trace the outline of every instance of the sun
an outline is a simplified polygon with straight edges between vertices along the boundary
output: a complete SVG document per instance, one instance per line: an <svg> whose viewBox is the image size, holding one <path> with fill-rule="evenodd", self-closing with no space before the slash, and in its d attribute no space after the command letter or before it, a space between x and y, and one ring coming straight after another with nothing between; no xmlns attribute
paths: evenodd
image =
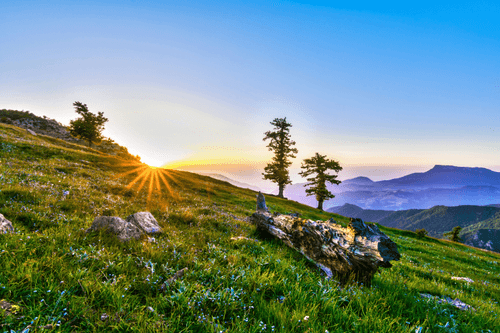
<svg viewBox="0 0 500 333"><path fill-rule="evenodd" d="M170 170L160 167L151 166L137 161L118 161L114 166L122 170L124 170L114 178L123 178L129 176L136 176L127 184L126 189L132 189L139 194L144 188L147 188L147 198L148 204L152 199L154 194L158 194L158 196L162 198L163 190L165 190L167 196L173 197L177 196L171 187L170 182L175 182L174 177Z"/></svg>

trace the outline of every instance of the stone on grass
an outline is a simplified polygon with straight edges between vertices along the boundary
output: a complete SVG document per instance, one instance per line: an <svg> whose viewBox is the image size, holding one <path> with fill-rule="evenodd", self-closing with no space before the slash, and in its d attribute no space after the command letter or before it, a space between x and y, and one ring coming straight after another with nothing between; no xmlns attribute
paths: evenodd
<svg viewBox="0 0 500 333"><path fill-rule="evenodd" d="M258 195L257 196L257 206L256 210L257 212L262 211L269 211L266 205L265 198L263 194L259 191Z"/></svg>
<svg viewBox="0 0 500 333"><path fill-rule="evenodd" d="M128 216L125 221L119 217L113 216L102 216L95 218L91 226L87 231L88 232L100 230L104 230L117 236L122 241L127 241L133 238L138 240L142 234L161 233L162 230L157 221L150 212L139 212Z"/></svg>
<svg viewBox="0 0 500 333"><path fill-rule="evenodd" d="M399 260L400 256L396 244L375 225L367 225L360 219L351 219L349 225L345 228L338 224L327 221L314 221L283 214L279 215L272 215L268 212L261 210L253 214L250 219L259 229L281 240L288 246L300 252L307 258L312 261L329 277L335 276L342 282L347 282L352 279L370 286L374 274L378 271L379 267L392 267L391 260Z"/></svg>
<svg viewBox="0 0 500 333"><path fill-rule="evenodd" d="M470 283L474 283L475 282L471 279L467 277L451 277L452 280L463 281Z"/></svg>
<svg viewBox="0 0 500 333"><path fill-rule="evenodd" d="M163 290L169 285L173 283L178 279L182 278L185 273L188 269L187 267L184 268L178 271L164 283L160 286L160 289Z"/></svg>
<svg viewBox="0 0 500 333"><path fill-rule="evenodd" d="M37 133L32 130L28 128L29 129L26 129L28 133L34 136L37 136Z"/></svg>
<svg viewBox="0 0 500 333"><path fill-rule="evenodd" d="M420 295L421 297L436 300L438 304L444 303L449 304L463 311L468 310L470 309L475 311L475 309L469 305L463 302L457 298L456 299L452 299L449 297L441 298L438 296L434 296L430 294L422 293Z"/></svg>
<svg viewBox="0 0 500 333"><path fill-rule="evenodd" d="M0 215L0 234L15 232L11 222L5 218L1 213Z"/></svg>
<svg viewBox="0 0 500 333"><path fill-rule="evenodd" d="M21 307L19 306L9 302L4 299L0 300L0 310L6 315L16 314L21 311Z"/></svg>

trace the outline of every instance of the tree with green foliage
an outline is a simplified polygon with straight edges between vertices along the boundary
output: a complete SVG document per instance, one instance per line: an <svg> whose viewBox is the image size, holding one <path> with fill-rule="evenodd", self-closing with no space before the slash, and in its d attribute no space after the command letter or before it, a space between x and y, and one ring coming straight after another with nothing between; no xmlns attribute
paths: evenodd
<svg viewBox="0 0 500 333"><path fill-rule="evenodd" d="M286 121L286 118L275 118L270 124L274 126L273 131L266 131L263 140L271 140L267 146L269 151L273 151L275 155L270 163L268 163L264 170L263 174L264 178L278 184L279 190L279 197L283 198L283 192L286 185L291 183L288 169L291 164L290 158L294 158L298 151L296 148L291 147L295 145L295 141L292 141L290 136L289 129L292 125Z"/></svg>
<svg viewBox="0 0 500 333"><path fill-rule="evenodd" d="M323 211L323 201L336 197L327 189L326 184L327 182L338 185L342 182L336 179L338 175L331 175L327 173L330 169L337 173L342 170L342 168L337 161L331 159L327 159L326 155L321 155L317 152L316 155L309 159L305 159L300 168L305 169L299 173L303 177L307 177L313 174L317 176L305 179L310 183L307 183L303 186L310 186L306 190L307 196L311 195L315 195L318 202L318 209Z"/></svg>
<svg viewBox="0 0 500 333"><path fill-rule="evenodd" d="M73 103L75 108L75 112L82 116L75 120L70 120L70 126L69 130L71 135L84 140L88 142L90 147L93 142L96 143L100 142L102 139L102 132L104 129L104 125L108 120L103 114L103 112L100 112L96 115L89 111L87 105L80 102Z"/></svg>
<svg viewBox="0 0 500 333"><path fill-rule="evenodd" d="M451 231L443 234L443 236L448 237L451 241L456 242L460 242L461 240L460 236L459 238L459 234L461 231L462 227L458 226L454 227Z"/></svg>
<svg viewBox="0 0 500 333"><path fill-rule="evenodd" d="M428 231L424 228L420 229L416 229L415 232L417 236L417 237L422 238L424 238L426 235L427 237Z"/></svg>

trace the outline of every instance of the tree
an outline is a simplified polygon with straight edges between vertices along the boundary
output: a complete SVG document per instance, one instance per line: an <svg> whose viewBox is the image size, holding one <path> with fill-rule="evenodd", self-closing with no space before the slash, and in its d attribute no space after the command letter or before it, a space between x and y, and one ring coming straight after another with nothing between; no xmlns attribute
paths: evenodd
<svg viewBox="0 0 500 333"><path fill-rule="evenodd" d="M301 166L304 170L299 173L302 177L307 177L313 174L317 176L305 179L310 183L307 183L303 186L310 186L306 190L307 196L311 195L315 195L318 202L318 209L323 210L323 201L335 197L326 187L327 182L338 185L342 181L336 180L337 176L328 174L328 170L333 170L338 173L342 168L337 161L331 160L326 158L326 155L321 155L318 153L310 159L305 159Z"/></svg>
<svg viewBox="0 0 500 333"><path fill-rule="evenodd" d="M443 234L443 236L448 237L451 241L456 242L460 242L461 240L460 236L459 238L459 234L461 231L462 227L458 226L454 227L451 231Z"/></svg>
<svg viewBox="0 0 500 333"><path fill-rule="evenodd" d="M424 228L420 229L416 229L415 232L417 236L417 237L422 238L423 238L428 235L428 231Z"/></svg>
<svg viewBox="0 0 500 333"><path fill-rule="evenodd" d="M294 154L299 153L297 149L292 147L296 143L290 139L289 128L293 126L286 121L286 117L284 118L275 118L270 124L274 126L274 130L265 132L264 141L269 139L270 141L267 146L269 151L273 151L275 155L270 163L265 167L263 175L265 180L267 179L278 184L279 190L279 197L283 198L283 192L286 185L291 183L288 169L291 164L290 158L295 158Z"/></svg>
<svg viewBox="0 0 500 333"><path fill-rule="evenodd" d="M104 129L104 125L108 120L103 114L103 112L98 112L98 115L91 113L88 109L87 105L80 102L73 103L75 108L75 112L82 116L75 120L70 120L70 129L69 127L70 134L78 138L85 140L89 143L89 147L91 146L92 142L97 143L101 141L102 137L102 132Z"/></svg>

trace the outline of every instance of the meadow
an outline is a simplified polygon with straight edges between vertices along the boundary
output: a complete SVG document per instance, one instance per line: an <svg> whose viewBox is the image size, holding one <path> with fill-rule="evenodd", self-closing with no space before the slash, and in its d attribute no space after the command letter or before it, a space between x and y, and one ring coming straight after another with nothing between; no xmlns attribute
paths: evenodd
<svg viewBox="0 0 500 333"><path fill-rule="evenodd" d="M0 235L0 299L13 305L0 313L0 332L100 332L118 331L137 332L478 332L500 332L500 254L429 237L419 238L412 232L379 226L397 244L402 257L393 267L376 273L371 289L353 282L343 285L322 276L314 264L280 242L258 232L247 220L255 210L256 192L193 173L147 167L133 158L125 159L101 153L96 150L42 135L33 136L12 125L0 124L0 212L13 223L16 233ZM95 217L105 215L125 217L138 211L151 211L165 232L122 243L104 232L86 233ZM325 220L332 218L346 226L348 218L272 196L265 196L270 210L282 213L298 213L305 218ZM472 307L465 311L438 300L447 297L460 300ZM471 278L473 282L452 280L453 276ZM421 297L425 292L438 298ZM185 268L184 274L179 277L175 274Z"/></svg>

